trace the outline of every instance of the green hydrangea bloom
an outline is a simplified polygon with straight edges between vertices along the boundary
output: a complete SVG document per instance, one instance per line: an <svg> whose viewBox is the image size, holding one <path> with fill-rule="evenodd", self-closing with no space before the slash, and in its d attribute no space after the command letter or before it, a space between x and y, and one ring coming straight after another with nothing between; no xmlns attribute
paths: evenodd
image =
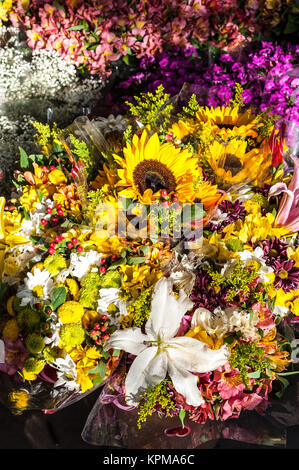
<svg viewBox="0 0 299 470"><path fill-rule="evenodd" d="M25 325L30 329L36 327L40 322L40 315L37 311L33 309L28 305L22 308L19 308L19 312L17 315L17 322L20 327L24 326Z"/></svg>
<svg viewBox="0 0 299 470"><path fill-rule="evenodd" d="M99 273L97 272L92 272L87 274L86 274L81 281L81 286L84 288L94 290L99 288L101 283L101 279Z"/></svg>
<svg viewBox="0 0 299 470"><path fill-rule="evenodd" d="M105 272L105 275L100 278L100 287L103 288L108 288L112 287L115 288L119 288L121 284L121 277L118 271L111 271L113 270Z"/></svg>
<svg viewBox="0 0 299 470"><path fill-rule="evenodd" d="M91 290L86 288L82 288L79 292L79 296L78 300L81 305L85 308L90 309L95 309L98 297L98 289L94 290Z"/></svg>
<svg viewBox="0 0 299 470"><path fill-rule="evenodd" d="M42 361L33 357L30 357L25 360L24 367L27 372L30 372L34 374L38 374L43 370L45 363Z"/></svg>
<svg viewBox="0 0 299 470"><path fill-rule="evenodd" d="M30 353L34 354L38 353L42 351L45 345L45 344L41 336L39 336L35 333L31 333L33 334L29 334L26 339L25 342L26 347Z"/></svg>

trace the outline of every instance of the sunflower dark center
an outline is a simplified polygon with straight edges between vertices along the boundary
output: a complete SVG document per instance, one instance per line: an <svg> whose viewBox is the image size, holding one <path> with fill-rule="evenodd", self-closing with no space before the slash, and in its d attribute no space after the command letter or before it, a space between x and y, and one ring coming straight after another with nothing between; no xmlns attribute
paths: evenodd
<svg viewBox="0 0 299 470"><path fill-rule="evenodd" d="M142 195L147 189L151 189L154 193L162 189L166 189L168 192L175 191L176 187L176 181L174 176L167 166L160 162L155 160L144 160L136 166L133 174L134 182L138 188L139 191Z"/></svg>
<svg viewBox="0 0 299 470"><path fill-rule="evenodd" d="M219 128L232 129L236 126L235 124L223 123L217 123L217 125Z"/></svg>
<svg viewBox="0 0 299 470"><path fill-rule="evenodd" d="M233 176L234 176L243 169L242 165L240 161L235 155L231 154L227 154L226 157L225 161L224 168L226 171L231 171L232 175Z"/></svg>

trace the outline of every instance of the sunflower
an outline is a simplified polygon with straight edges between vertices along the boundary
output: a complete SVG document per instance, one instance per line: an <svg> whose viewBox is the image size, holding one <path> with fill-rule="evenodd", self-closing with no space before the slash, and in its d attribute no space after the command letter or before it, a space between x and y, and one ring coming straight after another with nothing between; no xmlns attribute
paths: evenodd
<svg viewBox="0 0 299 470"><path fill-rule="evenodd" d="M239 136L244 137L257 137L257 129L264 124L258 122L258 119L256 115L252 114L251 109L241 113L238 106L232 107L228 106L213 108L203 107L198 110L196 114L197 120L203 122L211 122L215 133L219 135L226 140L227 138Z"/></svg>
<svg viewBox="0 0 299 470"><path fill-rule="evenodd" d="M218 185L224 187L235 185L242 185L250 183L258 184L259 180L263 180L267 168L265 166L266 163L263 155L257 148L247 152L247 142L235 139L234 139L225 144L214 141L209 148L209 152L207 157L207 162L214 174L215 180Z"/></svg>
<svg viewBox="0 0 299 470"><path fill-rule="evenodd" d="M123 150L124 158L114 154L115 161L122 167L118 171L118 175L120 180L116 185L121 188L119 195L129 198L137 199L142 203L149 204L159 198L161 190L166 190L168 194L176 193L179 201L183 203L192 201L193 192L193 183L199 174L197 158L193 158L187 149L182 150L171 143L165 143L161 144L157 132L150 137L145 129L140 138L136 135L133 136L132 145L128 143Z"/></svg>

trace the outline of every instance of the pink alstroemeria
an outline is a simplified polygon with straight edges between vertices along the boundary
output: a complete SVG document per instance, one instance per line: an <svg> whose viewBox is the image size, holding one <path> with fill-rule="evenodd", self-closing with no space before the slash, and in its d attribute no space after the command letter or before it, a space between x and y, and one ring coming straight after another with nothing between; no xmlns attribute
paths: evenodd
<svg viewBox="0 0 299 470"><path fill-rule="evenodd" d="M274 185L270 188L269 194L268 198L284 193L281 201L276 219L276 224L278 227L283 226L290 230L291 232L295 232L299 230L299 158L293 155L292 159L294 163L294 173L288 188L285 183L278 183Z"/></svg>

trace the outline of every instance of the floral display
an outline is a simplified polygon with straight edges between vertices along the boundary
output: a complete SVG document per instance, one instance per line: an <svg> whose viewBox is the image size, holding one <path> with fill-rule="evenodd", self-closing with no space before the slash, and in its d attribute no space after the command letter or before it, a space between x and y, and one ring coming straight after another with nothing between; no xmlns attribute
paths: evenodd
<svg viewBox="0 0 299 470"><path fill-rule="evenodd" d="M66 129L35 123L38 154L29 155L21 148L19 170L15 172L14 189L9 199L0 198L1 300L5 308L1 315L0 363L2 390L11 409L59 409L62 403L87 393L118 375L117 397L121 406L137 410L140 431L149 416L188 418L195 423L236 418L245 410L266 411L273 393L283 391L287 381L283 375L293 372L292 345L299 313L298 158L290 151L288 127L263 110L254 113L242 99L243 89L236 83L233 98L224 106L202 106L193 94L184 102L167 94L161 85L156 91L137 95L125 116L98 119L78 118Z"/></svg>
<svg viewBox="0 0 299 470"><path fill-rule="evenodd" d="M297 30L298 6L294 1L277 0L276 2L264 1L246 1L226 0L225 2L204 0L149 2L145 1L137 2L133 0L125 3L118 0L100 2L100 6L96 0L67 0L63 2L46 2L42 0L18 0L9 16L15 26L21 26L26 31L29 47L36 49L57 50L62 57L71 60L77 67L87 67L91 72L107 76L119 61L129 64L133 58L151 57L157 52L175 46L198 48L202 45L209 44L226 51L234 49L258 35L274 28L283 29L287 35L293 33Z"/></svg>
<svg viewBox="0 0 299 470"><path fill-rule="evenodd" d="M297 45L286 44L282 45L275 42L264 42L252 44L237 54L217 53L213 49L196 51L190 48L177 48L170 50L164 50L154 56L142 58L136 66L136 71L130 74L127 79L115 82L114 88L107 91L102 103L115 113L125 113L127 109L126 101L132 101L137 93L148 91L153 92L159 85L163 85L165 91L173 96L179 93L184 84L191 86L201 106L223 106L233 97L235 83L238 82L243 88L243 99L246 104L254 109L265 111L269 110L272 115L297 123L299 122L298 105L298 70L299 50Z"/></svg>
<svg viewBox="0 0 299 470"><path fill-rule="evenodd" d="M19 146L32 153L36 150L33 140L35 130L30 121L49 123L55 122L60 126L64 127L71 123L77 115L81 115L84 109L89 110L92 102L99 93L104 82L98 77L80 76L74 65L62 59L57 51L35 50L30 50L20 33L19 29L11 26L3 25L0 29L0 108L1 112L0 121L0 167L3 185L11 179L19 154ZM7 188L3 188L5 194Z"/></svg>

